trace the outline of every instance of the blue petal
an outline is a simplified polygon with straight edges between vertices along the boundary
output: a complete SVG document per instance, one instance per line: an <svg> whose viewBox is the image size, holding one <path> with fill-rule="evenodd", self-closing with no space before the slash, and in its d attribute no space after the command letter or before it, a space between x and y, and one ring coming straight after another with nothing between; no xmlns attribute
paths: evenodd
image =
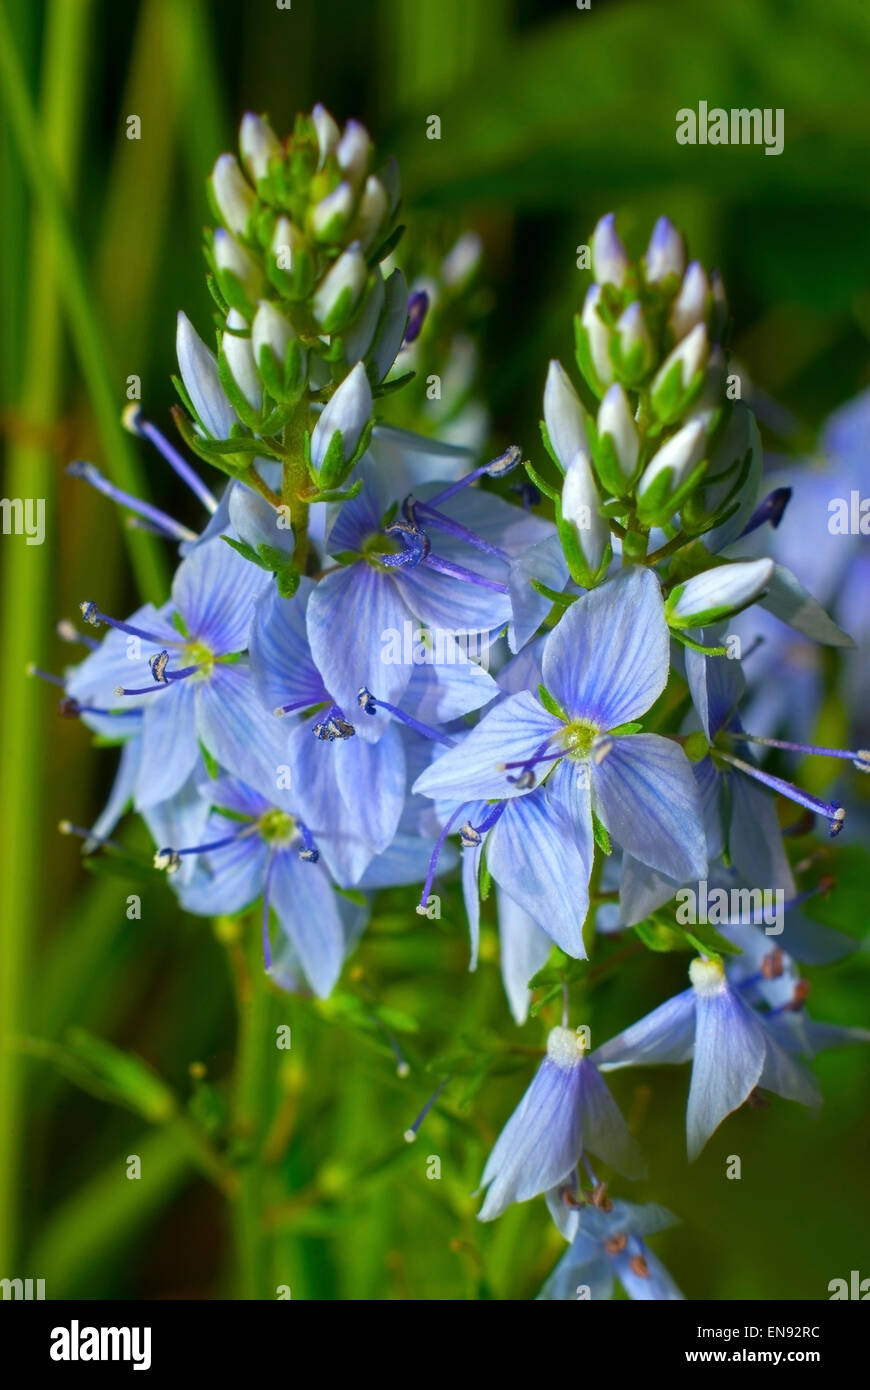
<svg viewBox="0 0 870 1390"><path fill-rule="evenodd" d="M697 1157L714 1131L727 1116L744 1103L761 1079L767 1048L763 1026L752 1012L726 984L714 994L696 994L696 1021L694 1059L686 1116L688 1154L690 1161Z"/></svg>
<svg viewBox="0 0 870 1390"><path fill-rule="evenodd" d="M340 974L345 952L344 932L335 894L325 870L318 864L301 860L297 851L292 848L275 854L272 866L270 902L299 959L305 974L315 992L321 997L327 997Z"/></svg>
<svg viewBox="0 0 870 1390"><path fill-rule="evenodd" d="M287 808L304 820L336 881L342 886L349 887L357 883L370 864L375 851L362 832L362 815L353 820L347 814L339 787L338 760L350 745L321 742L314 736L312 722L307 720L292 727L288 740L286 758L291 771L289 795L286 800Z"/></svg>
<svg viewBox="0 0 870 1390"><path fill-rule="evenodd" d="M327 689L362 737L374 743L385 728L383 720L357 716L359 688L367 687L374 696L393 704L400 704L411 674L411 665L383 660L389 653L389 634L403 632L403 623L409 616L393 577L361 561L328 574L319 582L309 601L307 613L307 629L312 654Z"/></svg>
<svg viewBox="0 0 870 1390"><path fill-rule="evenodd" d="M552 947L551 939L535 920L506 893L497 892L497 903L500 946L501 974L511 1012L518 1025L526 1022L531 995L528 986L529 981L546 963Z"/></svg>
<svg viewBox="0 0 870 1390"><path fill-rule="evenodd" d="M736 709L744 693L745 685L740 662L726 657L710 657L686 648L685 657L686 674L694 705L708 740L712 741L720 730L734 719Z"/></svg>
<svg viewBox="0 0 870 1390"><path fill-rule="evenodd" d="M605 1071L629 1065L678 1064L692 1057L695 1029L695 996L693 988L689 988L675 996L598 1048L592 1056L601 1070Z"/></svg>
<svg viewBox="0 0 870 1390"><path fill-rule="evenodd" d="M257 600L250 637L250 666L258 694L268 712L292 704L314 706L325 701L328 697L323 681L311 655L307 636L306 609L314 583L303 577L296 595L291 599L282 598L272 584Z"/></svg>
<svg viewBox="0 0 870 1390"><path fill-rule="evenodd" d="M639 718L652 704L666 685L669 669L669 639L660 587L653 572L634 566L581 597L566 612L547 640L543 661L544 684L571 717L584 717L605 731Z"/></svg>
<svg viewBox="0 0 870 1390"><path fill-rule="evenodd" d="M484 668L473 660L468 660L457 642L444 643L443 654L446 660L414 665L403 703L405 710L422 722L431 725L448 723L489 703L499 692L499 687Z"/></svg>
<svg viewBox="0 0 870 1390"><path fill-rule="evenodd" d="M828 615L820 605L789 570L780 565L776 565L772 581L765 597L760 600L760 605L791 627L818 643L835 647L853 647L856 643Z"/></svg>
<svg viewBox="0 0 870 1390"><path fill-rule="evenodd" d="M171 799L144 809L142 814L157 850L168 847L178 849L205 843L206 828L210 818L211 802L202 794L195 773ZM196 856L184 856L178 870L172 877L172 883L175 888L192 879L196 863ZM231 833L232 827L225 827L221 834Z"/></svg>
<svg viewBox="0 0 870 1390"><path fill-rule="evenodd" d="M563 726L557 718L547 712L530 692L522 692L504 700L493 708L457 745L431 764L414 785L413 791L429 796L457 800L519 797L529 790L508 777L518 778L520 769L505 771L505 762L521 762L532 758ZM545 771L550 764L545 763L541 766Z"/></svg>
<svg viewBox="0 0 870 1390"><path fill-rule="evenodd" d="M630 926L642 921L654 911L672 899L681 884L641 863L626 852L623 856L623 870L619 893L619 920L622 925Z"/></svg>
<svg viewBox="0 0 870 1390"><path fill-rule="evenodd" d="M201 757L197 735L197 686L191 679L184 679L168 689L156 688L144 710L142 725L142 750L136 786L136 805L139 810L168 799L174 795L187 779Z"/></svg>
<svg viewBox="0 0 870 1390"><path fill-rule="evenodd" d="M377 745L368 744L357 738L337 742L324 751L335 759L338 786L347 814L341 817L341 823L359 827L360 835L376 854L382 853L392 841L396 833L403 808L406 782L404 749L397 727L390 725Z"/></svg>
<svg viewBox="0 0 870 1390"><path fill-rule="evenodd" d="M486 850L488 866L494 880L567 954L580 959L587 958L582 933L588 910L588 885L594 851L591 817L582 825L569 825L562 814L539 793L510 802L488 836Z"/></svg>
<svg viewBox="0 0 870 1390"><path fill-rule="evenodd" d="M623 1117L606 1084L601 1077L593 1060L585 1057L580 1064L582 1075L579 1097L584 1150L589 1151L627 1178L634 1179L643 1177L646 1172L646 1165L635 1140L630 1133Z"/></svg>
<svg viewBox="0 0 870 1390"><path fill-rule="evenodd" d="M631 1299L638 1301L684 1301L684 1296L667 1270L654 1254L644 1246L642 1253L646 1268L646 1275L640 1275L631 1266L631 1253L625 1252L615 1257L614 1264L619 1280Z"/></svg>
<svg viewBox="0 0 870 1390"><path fill-rule="evenodd" d="M108 799L102 811L92 825L92 834L95 841L109 837L129 804L133 798L141 751L141 740L135 737L122 746L120 758ZM85 851L88 852L93 846L93 842L86 842Z"/></svg>
<svg viewBox="0 0 870 1390"><path fill-rule="evenodd" d="M601 762L590 765L594 810L617 843L640 861L680 882L703 877L707 866L706 841L701 816L700 798L692 767L682 749L672 741L651 733L617 737Z"/></svg>
<svg viewBox="0 0 870 1390"><path fill-rule="evenodd" d="M582 1232L576 1237L573 1245L562 1258L538 1294L538 1300L559 1301L578 1301L578 1289L584 1288L589 1290L588 1296L591 1301L607 1301L612 1297L614 1278L612 1262L602 1251L600 1245L581 1241Z"/></svg>
<svg viewBox="0 0 870 1390"><path fill-rule="evenodd" d="M278 804L279 769L285 764L286 729L283 723L265 710L257 696L250 671L245 663L216 664L209 680L197 682L197 731L204 745L224 769L257 789L274 804Z"/></svg>
<svg viewBox="0 0 870 1390"><path fill-rule="evenodd" d="M176 572L172 587L173 600L186 625L190 637L205 644L213 654L230 654L246 649L256 598L271 581L270 575L241 556L220 538L198 546L184 559Z"/></svg>
<svg viewBox="0 0 870 1390"><path fill-rule="evenodd" d="M560 592L566 587L569 576L560 537L556 533L532 546L511 565L508 582L512 609L512 618L508 631L508 641L511 652L519 652L536 632L552 608L552 602L534 589L531 583L532 578L551 589Z"/></svg>
<svg viewBox="0 0 870 1390"><path fill-rule="evenodd" d="M578 1092L581 1074L579 1066L564 1068L545 1058L518 1106L500 1134L486 1164L481 1183L488 1191L478 1219L486 1221L496 1218L512 1203L525 1201L559 1184L578 1163L582 1142Z"/></svg>
<svg viewBox="0 0 870 1390"><path fill-rule="evenodd" d="M781 830L773 797L743 774L737 772L728 775L731 803L729 835L729 851L732 862L746 883L772 889L783 888L787 899L796 895L796 889L789 861L784 849Z"/></svg>
<svg viewBox="0 0 870 1390"><path fill-rule="evenodd" d="M225 915L242 911L259 897L263 889L268 851L265 843L258 833L242 834L231 844L213 853L196 858L195 870L188 883L180 885L179 898L186 910L201 915ZM203 843L211 843L232 834L237 825L216 813L211 815L205 827Z"/></svg>

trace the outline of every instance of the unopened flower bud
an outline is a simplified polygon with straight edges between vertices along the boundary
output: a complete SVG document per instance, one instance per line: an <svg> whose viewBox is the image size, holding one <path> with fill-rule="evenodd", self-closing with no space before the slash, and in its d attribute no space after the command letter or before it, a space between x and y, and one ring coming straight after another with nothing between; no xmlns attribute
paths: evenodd
<svg viewBox="0 0 870 1390"><path fill-rule="evenodd" d="M340 240L350 223L354 211L355 197L352 187L348 182L342 181L332 192L324 197L313 210L311 217L311 229L318 240L324 242L334 242Z"/></svg>
<svg viewBox="0 0 870 1390"><path fill-rule="evenodd" d="M356 224L356 236L366 250L373 245L385 226L389 215L389 198L385 188L378 178L372 174L366 181L358 212Z"/></svg>
<svg viewBox="0 0 870 1390"><path fill-rule="evenodd" d="M281 156L282 150L281 144L268 122L254 113L248 112L242 118L239 141L241 155L248 173L255 182L268 174L270 161Z"/></svg>
<svg viewBox="0 0 870 1390"><path fill-rule="evenodd" d="M699 262L694 261L688 266L678 293L671 308L669 323L675 339L678 341L687 335L695 326L705 322L710 304L710 285L703 267Z"/></svg>
<svg viewBox="0 0 870 1390"><path fill-rule="evenodd" d="M611 332L598 313L602 292L600 285L592 284L587 292L579 322L581 332L578 336L578 362L590 386L597 394L613 380L614 370L609 350ZM581 353L581 346L584 341L588 351L588 364ZM591 366L591 377L588 371Z"/></svg>
<svg viewBox="0 0 870 1390"><path fill-rule="evenodd" d="M459 237L442 262L440 279L447 288L457 288L465 283L474 273L482 259L482 244L479 234L468 232Z"/></svg>
<svg viewBox="0 0 870 1390"><path fill-rule="evenodd" d="M326 464L340 479L340 470L347 465L355 453L371 416L372 406L371 388L363 364L359 362L338 387L320 415L311 437L311 462L315 471L321 474ZM331 485L334 480L330 477L324 484Z"/></svg>
<svg viewBox="0 0 870 1390"><path fill-rule="evenodd" d="M591 245L594 274L598 283L610 283L620 288L624 283L630 263L622 243L615 229L615 215L610 213L600 219L593 232Z"/></svg>
<svg viewBox="0 0 870 1390"><path fill-rule="evenodd" d="M704 456L706 444L706 432L702 423L693 419L688 422L659 449L645 469L637 486L638 516L645 523L667 519L668 508L676 505L674 499L690 478Z"/></svg>
<svg viewBox="0 0 870 1390"><path fill-rule="evenodd" d="M291 322L268 301L260 301L251 328L252 351L260 376L270 393L278 400L284 401L297 396L303 385L307 363L307 353L300 343Z"/></svg>
<svg viewBox="0 0 870 1390"><path fill-rule="evenodd" d="M261 267L249 252L221 227L214 234L214 254L217 277L221 289L228 303L243 313L250 314L264 284L264 275Z"/></svg>
<svg viewBox="0 0 870 1390"><path fill-rule="evenodd" d="M353 243L335 262L316 290L313 300L313 311L315 319L324 331L333 332L342 327L350 320L361 298L368 276L368 268L358 243Z"/></svg>
<svg viewBox="0 0 870 1390"><path fill-rule="evenodd" d="M673 628L681 629L703 627L737 614L754 602L765 592L773 577L775 565L771 558L716 565L673 589L667 600L666 609L669 625Z"/></svg>
<svg viewBox="0 0 870 1390"><path fill-rule="evenodd" d="M553 359L549 365L543 400L544 420L551 448L564 472L579 451L588 455L589 445L582 406L573 385L559 362Z"/></svg>
<svg viewBox="0 0 870 1390"><path fill-rule="evenodd" d="M666 217L660 217L654 227L643 261L645 277L648 284L660 283L670 276L682 277L686 262L684 242L680 234Z"/></svg>
<svg viewBox="0 0 870 1390"><path fill-rule="evenodd" d="M587 454L579 449L566 468L561 497L561 534L565 545L565 524L570 527L573 537L572 554L568 554L569 564L576 579L589 583L601 567L609 541L609 524L599 513L600 499ZM578 558L581 565L578 573L577 566Z"/></svg>
<svg viewBox="0 0 870 1390"><path fill-rule="evenodd" d="M210 182L215 203L225 226L236 235L245 235L256 199L253 191L244 177L235 157L230 154L221 154L215 163Z"/></svg>
<svg viewBox="0 0 870 1390"><path fill-rule="evenodd" d="M655 356L654 345L640 304L634 301L623 312L615 324L618 371L623 380L631 386L642 379L652 366Z"/></svg>
<svg viewBox="0 0 870 1390"><path fill-rule="evenodd" d="M640 443L638 432L627 395L621 384L615 383L608 388L599 408L597 420L598 448L596 452L596 467L598 475L607 491L617 496L623 496L633 481L637 466Z"/></svg>
<svg viewBox="0 0 870 1390"><path fill-rule="evenodd" d="M207 348L184 313L178 314L176 346L179 369L184 387L204 431L211 438L221 440L228 438L236 418L220 383L216 358Z"/></svg>
<svg viewBox="0 0 870 1390"><path fill-rule="evenodd" d="M322 167L327 157L337 144L340 138L340 129L334 119L322 104L318 103L313 109L312 116L318 141L319 151L319 167Z"/></svg>
<svg viewBox="0 0 870 1390"><path fill-rule="evenodd" d="M228 506L229 520L239 539L256 551L263 545L291 555L294 547L294 533L291 525L286 522L284 512L278 510L259 493L239 482L235 482L230 488Z"/></svg>
<svg viewBox="0 0 870 1390"><path fill-rule="evenodd" d="M372 147L372 142L364 126L356 120L349 120L335 149L336 158L342 171L351 182L358 186L365 176Z"/></svg>
<svg viewBox="0 0 870 1390"><path fill-rule="evenodd" d="M247 323L243 316L232 308L227 317L226 328L221 341L221 348L232 379L251 408L258 412L262 406L262 389L255 362L250 335L247 331Z"/></svg>
<svg viewBox="0 0 870 1390"><path fill-rule="evenodd" d="M706 326L699 322L677 345L667 357L653 379L650 396L651 405L659 418L666 423L673 423L684 415L688 406L703 385L703 372L709 356L709 348Z"/></svg>

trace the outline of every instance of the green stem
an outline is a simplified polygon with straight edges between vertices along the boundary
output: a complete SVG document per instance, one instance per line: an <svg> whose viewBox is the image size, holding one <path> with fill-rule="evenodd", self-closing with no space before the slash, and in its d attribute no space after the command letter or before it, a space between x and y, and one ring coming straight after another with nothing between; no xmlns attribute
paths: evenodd
<svg viewBox="0 0 870 1390"><path fill-rule="evenodd" d="M234 1221L239 1273L240 1296L248 1301L274 1297L271 1281L271 1243L264 1220L268 1180L263 1159L263 1149L271 1115L271 1087L276 1055L276 1036L271 1024L272 996L269 981L264 970L258 934L251 921L246 971L237 975L237 1001L239 1016L239 1037L235 1076L235 1100L234 1131L239 1153L239 1184L234 1206Z"/></svg>
<svg viewBox="0 0 870 1390"><path fill-rule="evenodd" d="M27 1025L26 989L31 935L40 920L39 900L46 867L42 861L41 815L44 780L35 774L40 750L40 706L22 673L28 660L39 658L48 624L49 584L56 553L56 535L50 535L46 546L31 547L19 536L3 541L2 624L4 635L4 660L0 669L0 761L3 767L5 799L15 812L7 818L3 852L10 871L0 874L0 1213L0 1273L16 1268L19 1156L24 1149L22 1068L13 1040ZM49 531L57 521L52 506L55 461L45 442L59 410L62 333L50 252L51 232L44 221L38 221L32 240L20 411L27 428L10 447L6 486L11 497L44 499ZM91 4L70 5L55 0L47 12L42 86L46 140L39 134L44 173L71 186L75 182ZM32 105L5 12L0 8L0 83L8 103ZM25 163L31 152L21 150Z"/></svg>
<svg viewBox="0 0 870 1390"><path fill-rule="evenodd" d="M49 255L41 262L34 260L37 274L44 277L55 271L57 289L65 311L75 350L102 436L108 470L121 487L139 495L145 494L140 469L120 420L120 391L116 389L82 262L57 173L57 162L44 137L11 34L6 11L0 6L0 92L32 192L44 220ZM125 537L142 596L161 603L166 589L165 563L152 535L125 528ZM90 1L76 5L59 3L57 21L73 28L88 23ZM75 82L76 97L85 90L78 69L68 60L65 82Z"/></svg>
<svg viewBox="0 0 870 1390"><path fill-rule="evenodd" d="M285 428L283 441L284 457L282 479L282 501L289 509L295 540L293 560L300 572L304 574L308 553L308 521L309 505L299 496L310 485L304 454L304 439L308 418L308 403L303 399Z"/></svg>

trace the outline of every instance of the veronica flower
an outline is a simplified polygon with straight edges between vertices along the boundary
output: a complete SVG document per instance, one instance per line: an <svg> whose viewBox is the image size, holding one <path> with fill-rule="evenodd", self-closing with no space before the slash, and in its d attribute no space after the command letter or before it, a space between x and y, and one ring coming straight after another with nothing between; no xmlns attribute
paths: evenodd
<svg viewBox="0 0 870 1390"><path fill-rule="evenodd" d="M577 1166L582 1152L595 1154L626 1177L640 1177L646 1167L618 1109L594 1062L584 1055L582 1036L565 1026L552 1029L547 1040L547 1054L527 1091L499 1136L484 1169L480 1187L488 1190L478 1218L486 1222L500 1215L511 1203L525 1201L561 1184Z"/></svg>
<svg viewBox="0 0 870 1390"><path fill-rule="evenodd" d="M407 788L405 746L399 729L403 723L412 737L427 738L433 734L432 726L447 723L491 700L498 687L483 669L457 657L454 664L425 663L413 667L404 695L403 708L382 704L369 691L356 693L352 704L340 706L328 691L313 658L307 635L307 611L317 588L310 580L303 579L293 600L284 600L271 587L258 598L251 636L250 657L257 693L265 709L283 716L297 716L276 727L286 740L286 757L291 783L306 817L321 826L332 825L337 831L324 853L335 876L344 884L355 884L373 857L384 852L394 839L404 807ZM383 725L377 744L356 736L361 724L373 723L373 716Z"/></svg>
<svg viewBox="0 0 870 1390"><path fill-rule="evenodd" d="M343 708L352 708L361 686L392 705L399 703L412 673L409 664L383 661L385 644L408 623L424 625L449 645L455 635L491 633L510 619L507 579L513 552L553 531L551 525L489 495L468 488L468 484L483 473L505 471L519 461L518 449L442 489L433 484L421 489L421 500L409 499L400 513L389 481L364 464L356 469L364 484L358 496L342 504L326 539L327 552L345 562L322 577L308 605L308 635L314 660L330 693ZM371 725L362 727L363 737L375 742L380 733Z"/></svg>
<svg viewBox="0 0 870 1390"><path fill-rule="evenodd" d="M341 970L346 945L341 902L320 859L319 844L307 824L287 810L275 805L237 778L223 776L199 789L201 797L212 808L205 825L202 842L194 845L165 845L155 855L156 866L175 872L186 857L196 857L195 873L179 890L180 903L189 911L204 915L241 913L261 896L264 957L267 968L271 966L270 911L274 914L314 992L323 997L329 994Z"/></svg>
<svg viewBox="0 0 870 1390"><path fill-rule="evenodd" d="M580 933L588 908L588 882L593 856L593 811L619 845L643 862L676 879L701 877L707 862L699 794L689 761L677 743L654 734L638 733L635 721L651 706L666 685L669 669L669 644L658 580L650 571L633 567L575 601L545 642L542 669L548 707L529 691L520 691L499 702L455 748L435 758L414 789L455 806L482 801L497 802L472 829L479 836L499 825L498 839L491 834L486 853L489 869L498 884L571 954L584 955Z"/></svg>
<svg viewBox="0 0 870 1390"><path fill-rule="evenodd" d="M805 1104L816 1104L820 1098L812 1077L789 1057L772 1032L764 1015L758 1015L729 983L720 960L696 958L690 965L691 986L599 1048L597 1054L602 1071L630 1065L693 1062L686 1121L689 1159L696 1158L715 1129L759 1087Z"/></svg>
<svg viewBox="0 0 870 1390"><path fill-rule="evenodd" d="M585 1204L579 1212L578 1228L571 1245L537 1296L541 1300L575 1301L579 1298L606 1300L612 1298L614 1283L618 1281L632 1300L675 1301L684 1297L665 1268L642 1239L675 1224L676 1219L664 1208L655 1204L639 1205L615 1200L604 1208Z"/></svg>
<svg viewBox="0 0 870 1390"><path fill-rule="evenodd" d="M142 707L142 750L136 786L136 807L152 806L170 797L180 788L200 760L200 744L228 771L242 777L256 774L275 785L281 758L275 722L263 709L255 694L246 662L240 658L247 644L254 602L269 577L216 539L199 545L182 561L173 580L171 601L161 610L134 615L136 622L120 622L101 612L92 601L82 605L83 615L93 625L105 623L117 631L98 668L103 679L103 704L120 708L128 701ZM143 642L154 648L146 666L141 650ZM130 667L149 683L134 686Z"/></svg>

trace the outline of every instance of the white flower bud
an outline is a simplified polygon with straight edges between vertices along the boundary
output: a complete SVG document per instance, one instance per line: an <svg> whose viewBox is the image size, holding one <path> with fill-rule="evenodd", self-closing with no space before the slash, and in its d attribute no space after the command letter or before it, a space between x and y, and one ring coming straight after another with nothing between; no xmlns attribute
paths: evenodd
<svg viewBox="0 0 870 1390"><path fill-rule="evenodd" d="M594 369L599 381L606 386L613 380L613 366L609 353L610 332L598 313L597 308L602 293L599 285L593 284L587 292L581 315L581 323L588 335L590 352Z"/></svg>
<svg viewBox="0 0 870 1390"><path fill-rule="evenodd" d="M610 283L618 287L623 285L629 266L629 260L622 243L615 229L615 218L613 213L609 213L600 219L592 234L592 251L593 267L596 280L601 283Z"/></svg>
<svg viewBox="0 0 870 1390"><path fill-rule="evenodd" d="M644 258L644 269L647 282L651 284L660 282L671 275L682 276L685 268L685 249L682 237L666 217L660 217L654 227Z"/></svg>
<svg viewBox="0 0 870 1390"><path fill-rule="evenodd" d="M321 239L340 235L350 221L354 208L354 193L349 183L344 180L329 194L324 197L313 210L311 217L311 223L315 236Z"/></svg>
<svg viewBox="0 0 870 1390"><path fill-rule="evenodd" d="M589 445L581 403L573 386L558 360L550 360L543 401L544 420L551 446L562 468L566 470L578 452L588 453Z"/></svg>
<svg viewBox="0 0 870 1390"><path fill-rule="evenodd" d="M378 178L372 174L366 181L358 212L356 227L357 236L365 249L371 247L385 224L389 214L389 198L386 190Z"/></svg>
<svg viewBox="0 0 870 1390"><path fill-rule="evenodd" d="M673 303L670 314L670 325L676 340L681 339L697 325L705 321L709 303L710 285L703 267L699 262L693 261L687 269L679 291Z"/></svg>
<svg viewBox="0 0 870 1390"><path fill-rule="evenodd" d="M254 360L259 363L262 348L266 346L270 348L279 364L283 363L289 342L296 336L293 326L288 319L277 310L270 301L260 300L251 328L251 341Z"/></svg>
<svg viewBox="0 0 870 1390"><path fill-rule="evenodd" d="M668 620L672 627L688 628L710 624L740 612L761 596L768 587L773 577L775 565L771 558L718 565L693 577L673 591L667 602Z"/></svg>
<svg viewBox="0 0 870 1390"><path fill-rule="evenodd" d="M356 120L349 120L337 145L335 151L339 166L348 179L357 186L361 183L365 176L372 147L372 142L364 126Z"/></svg>
<svg viewBox="0 0 870 1390"><path fill-rule="evenodd" d="M647 493L652 483L666 470L671 470L671 479L668 491L671 496L703 458L706 444L706 430L700 421L693 419L688 422L657 451L643 472L637 490L639 500Z"/></svg>
<svg viewBox="0 0 870 1390"><path fill-rule="evenodd" d="M232 308L227 316L226 329L222 336L221 344L227 367L240 391L254 410L259 411L262 405L262 390L256 367L250 336L240 336L240 332L246 332L247 324L243 316Z"/></svg>
<svg viewBox="0 0 870 1390"><path fill-rule="evenodd" d="M261 267L249 252L222 228L218 228L214 235L214 249L215 263L218 271L229 271L239 282L246 296L251 300L256 300L264 285L264 275Z"/></svg>
<svg viewBox="0 0 870 1390"><path fill-rule="evenodd" d="M338 387L322 412L315 426L311 440L311 457L314 468L320 470L335 433L340 431L342 456L345 463L351 458L370 419L373 404L370 385L363 364L359 362Z"/></svg>
<svg viewBox="0 0 870 1390"><path fill-rule="evenodd" d="M256 551L261 544L283 551L287 555L291 555L294 547L294 532L290 525L278 525L282 514L257 492L239 482L234 482L230 487L228 505L229 520L238 538Z"/></svg>
<svg viewBox="0 0 870 1390"><path fill-rule="evenodd" d="M599 513L600 498L587 454L582 449L577 451L566 469L561 496L562 518L572 525L583 557L590 571L594 574L601 565L609 538L609 524Z"/></svg>
<svg viewBox="0 0 870 1390"><path fill-rule="evenodd" d="M249 112L242 117L239 141L241 155L248 173L256 181L266 176L271 160L281 155L282 151L281 143L268 123L256 114Z"/></svg>
<svg viewBox="0 0 870 1390"><path fill-rule="evenodd" d="M709 348L706 328L703 323L698 323L678 344L666 358L653 380L651 390L653 396L660 389L678 363L680 367L681 388L685 390L698 372L706 365L709 355Z"/></svg>
<svg viewBox="0 0 870 1390"><path fill-rule="evenodd" d="M645 363L651 363L654 351L652 340L640 304L634 301L621 314L615 326L623 361L640 346L643 350L643 359Z"/></svg>
<svg viewBox="0 0 870 1390"><path fill-rule="evenodd" d="M353 321L343 333L344 355L348 364L354 364L364 358L372 345L377 327L385 304L385 288L382 274L377 270L370 289L364 298L363 304Z"/></svg>
<svg viewBox="0 0 870 1390"><path fill-rule="evenodd" d="M230 154L222 154L216 161L211 176L212 193L223 222L235 235L244 235L255 203L255 194L244 177L235 157Z"/></svg>
<svg viewBox="0 0 870 1390"><path fill-rule="evenodd" d="M610 435L619 468L626 482L633 477L637 464L640 442L636 424L632 414L627 395L622 385L615 383L609 387L600 404L597 420L598 437Z"/></svg>
<svg viewBox="0 0 870 1390"><path fill-rule="evenodd" d="M322 104L318 103L313 109L312 114L319 146L319 167L322 167L328 155L336 146L340 137L340 131L339 127L331 115Z"/></svg>
<svg viewBox="0 0 870 1390"><path fill-rule="evenodd" d="M237 418L225 396L219 378L216 358L207 348L184 313L179 312L177 322L176 350L180 374L187 394L203 428L209 437L220 440L227 439Z"/></svg>
<svg viewBox="0 0 870 1390"><path fill-rule="evenodd" d="M332 327L330 320L337 311L341 316L342 322L346 322L358 303L364 289L368 275L368 268L358 243L353 243L335 262L315 292L313 300L314 316L319 325ZM343 310L343 304L346 300L348 309Z"/></svg>

